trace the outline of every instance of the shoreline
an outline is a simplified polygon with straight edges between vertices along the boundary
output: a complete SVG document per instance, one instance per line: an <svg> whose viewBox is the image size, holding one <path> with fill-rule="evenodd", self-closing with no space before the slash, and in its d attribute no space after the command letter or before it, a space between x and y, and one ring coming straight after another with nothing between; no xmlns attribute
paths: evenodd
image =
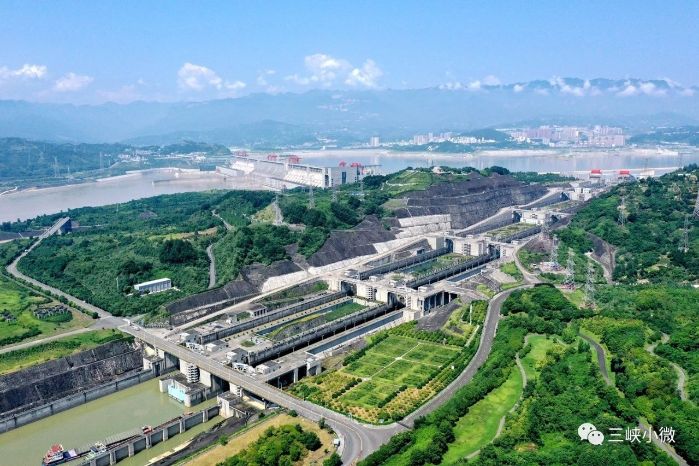
<svg viewBox="0 0 699 466"><path fill-rule="evenodd" d="M481 157L487 158L508 157L520 159L532 158L539 159L543 158L581 160L587 157L645 157L650 159L699 155L699 148L687 146L668 153L657 153L653 148L611 148L607 150L600 148L584 148L566 149L562 148L520 149L488 149L467 153L458 153L401 151L379 148L312 150L291 151L310 161L326 158L333 159L351 158L351 156L385 158L389 160L427 160L452 161L461 163L472 161ZM97 178L90 178L49 186L30 186L23 188L16 186L0 193L0 198L22 193L48 193L82 185L110 183L153 174L169 174L173 176L158 181L176 181L188 178L192 180L208 178L211 174L221 176L215 171L202 171L197 169L172 167L160 167L126 171L124 174ZM252 152L256 155L264 155L265 152Z"/></svg>
<svg viewBox="0 0 699 466"><path fill-rule="evenodd" d="M443 160L458 159L472 159L480 157L551 157L574 158L589 156L595 157L604 156L622 156L655 158L660 157L679 157L686 154L699 154L699 148L689 146L671 150L664 149L660 154L657 149L633 147L623 148L547 148L525 149L480 149L473 152L454 153L444 152L414 151L400 151L383 148L348 149L310 150L290 151L304 158L312 159L323 158L335 158L348 157L354 155L359 156L416 159L422 159L426 158Z"/></svg>
<svg viewBox="0 0 699 466"><path fill-rule="evenodd" d="M151 174L166 174L170 173L174 176L154 181L183 181L190 180L194 181L198 178L204 179L209 178L211 174L221 178L223 176L214 171L202 171L195 169L182 169L175 167L162 167L160 168L152 168L141 170L134 170L126 172L125 174L93 179L75 180L76 182L44 187L38 186L34 186L23 188L16 187L10 190L0 193L0 196L8 196L31 193L38 193L36 194L64 191L71 188L93 184L97 186L101 185L144 176ZM195 175L200 173L204 175L200 177L193 177L190 175ZM189 175L181 178L175 174Z"/></svg>

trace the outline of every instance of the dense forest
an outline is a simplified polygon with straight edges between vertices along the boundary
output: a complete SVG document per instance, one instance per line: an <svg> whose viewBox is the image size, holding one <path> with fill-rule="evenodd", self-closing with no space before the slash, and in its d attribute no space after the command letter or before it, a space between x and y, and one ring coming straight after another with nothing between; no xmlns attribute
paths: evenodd
<svg viewBox="0 0 699 466"><path fill-rule="evenodd" d="M268 428L252 445L237 454L216 465L219 466L292 466L302 460L309 452L318 450L322 445L320 439L314 432L303 430L299 424Z"/></svg>
<svg viewBox="0 0 699 466"><path fill-rule="evenodd" d="M135 150L147 151L153 156L199 152L211 155L226 155L231 153L225 146L189 141L163 146L136 147L124 144L81 144L34 141L18 138L0 138L0 183L10 180L19 183L48 178L59 180L83 172L106 170L105 175L112 174L109 170L119 164L121 154L132 154ZM172 166L174 162L170 160L167 165Z"/></svg>
<svg viewBox="0 0 699 466"><path fill-rule="evenodd" d="M549 354L536 382L526 386L521 404L507 419L502 434L471 460L462 459L459 463L490 465L513 464L675 464L652 445L626 442L601 450L579 441L575 429L584 421L606 428L634 426L643 419L656 428L671 426L675 432L673 447L691 464L699 464L699 387L698 290L686 285L699 279L699 239L697 220L691 217L697 193L697 166L678 173L617 186L579 211L568 227L557 231L561 244L559 261L565 263L568 247L575 253L577 283L585 282L583 254L593 249L593 234L615 246L617 252L614 276L622 285L596 285L594 308L578 308L571 292L566 295L549 285L513 292L503 306L501 323L490 356L471 383L461 389L443 407L416 423L416 430L398 435L364 461L364 465L393 464L441 464L455 437L455 425L470 412L469 408L505 382L516 352L527 354L523 341L526 333L554 335L567 345L567 350ZM577 336L583 331L601 341L609 359L610 385L605 384L587 343ZM623 225L619 223L621 197L624 196ZM686 247L684 251L684 228L687 224Z"/></svg>
<svg viewBox="0 0 699 466"><path fill-rule="evenodd" d="M161 305L183 296L205 290L208 283L208 261L205 251L206 247L225 235L221 220L212 211L231 224L248 224L250 216L270 203L273 198L273 193L229 191L168 195L133 201L116 206L76 209L68 212L72 219L81 225L79 230L65 236L55 236L48 238L20 263L20 269L25 273L118 315L127 315L154 311ZM133 295L133 284L167 276L177 289L162 293L140 296ZM36 218L31 224L51 224L59 215ZM265 248L268 242L261 241L246 252L254 254L257 248Z"/></svg>
<svg viewBox="0 0 699 466"><path fill-rule="evenodd" d="M563 239L580 251L591 248L591 242L582 233L591 233L603 239L617 248L616 263L614 278L625 283L647 282L660 283L686 283L699 279L699 219L692 216L697 193L697 181L699 174L699 166L689 166L684 170L665 175L657 179L649 178L632 183L621 184L592 202L576 214L569 229L571 233ZM684 234L685 222L687 222L687 251L684 250ZM622 196L624 200L624 208L620 209ZM623 215L624 225L619 222Z"/></svg>

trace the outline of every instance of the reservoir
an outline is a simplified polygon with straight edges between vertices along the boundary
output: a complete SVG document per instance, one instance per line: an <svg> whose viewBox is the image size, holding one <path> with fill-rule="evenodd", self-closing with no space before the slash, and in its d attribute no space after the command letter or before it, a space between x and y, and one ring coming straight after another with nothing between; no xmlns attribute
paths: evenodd
<svg viewBox="0 0 699 466"><path fill-rule="evenodd" d="M159 391L157 378L126 389L24 426L0 435L0 464L16 466L33 466L39 464L46 451L52 444L61 443L67 449L91 445L110 436L140 428L146 425L154 426L178 416L187 411L196 411L205 405L188 408ZM216 401L211 399L208 403Z"/></svg>
<svg viewBox="0 0 699 466"><path fill-rule="evenodd" d="M590 150L573 152L565 150L511 151L486 151L473 154L438 154L427 152L394 152L379 149L375 150L324 150L294 152L300 155L302 163L321 166L337 166L342 160L349 164L356 162L366 165L380 165L379 172L385 174L390 173L409 167L428 167L441 165L456 167L471 166L480 169L496 165L515 171L552 172L560 173L585 172L597 167L605 170L671 168L692 163L699 163L699 150L682 149L681 153L664 151L657 154L653 148L642 152L638 150ZM214 172L170 169L158 169L131 173L98 181L58 187L10 192L0 195L0 221L22 220L45 214L52 214L78 207L107 205L164 194L219 189L261 189L255 180L247 180L243 177L223 176Z"/></svg>

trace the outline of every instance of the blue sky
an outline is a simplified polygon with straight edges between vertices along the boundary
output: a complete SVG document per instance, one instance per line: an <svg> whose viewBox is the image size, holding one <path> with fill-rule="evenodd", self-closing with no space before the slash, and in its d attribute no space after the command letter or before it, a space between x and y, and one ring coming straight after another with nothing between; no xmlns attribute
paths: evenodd
<svg viewBox="0 0 699 466"><path fill-rule="evenodd" d="M284 2L87 1L4 1L0 2L0 98L83 103L141 100L194 100L243 95L255 92L298 92L313 88L421 88L453 82L517 82L561 76L626 78L670 78L686 85L699 84L699 34L696 29L699 7L698 1L521 1L477 2L455 1L426 2L407 1Z"/></svg>

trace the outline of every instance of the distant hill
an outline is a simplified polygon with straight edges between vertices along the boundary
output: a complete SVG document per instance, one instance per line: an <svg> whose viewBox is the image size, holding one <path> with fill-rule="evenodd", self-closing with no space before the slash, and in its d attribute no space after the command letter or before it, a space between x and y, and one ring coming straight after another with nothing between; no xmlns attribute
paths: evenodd
<svg viewBox="0 0 699 466"><path fill-rule="evenodd" d="M476 87L455 83L440 87L410 90L313 90L305 93L253 94L238 98L198 102L137 102L126 104L79 105L35 103L20 101L0 101L0 137L21 137L54 141L158 143L162 144L180 141L184 138L236 145L280 146L316 143L327 138L341 142L365 141L369 136L378 134L385 140L427 131L450 131L461 133L477 128L506 126L521 122L593 124L615 124L639 131L662 126L699 125L699 88L687 88L662 80L557 78L504 85Z"/></svg>
<svg viewBox="0 0 699 466"><path fill-rule="evenodd" d="M110 174L107 169L118 161L118 155L137 149L133 146L117 143L113 144L59 143L29 140L21 138L0 138L0 183L15 180L29 181L50 178L56 181L80 172L95 171L105 169L104 175ZM212 155L223 155L231 153L225 146L184 140L170 145L144 147L156 154L185 154L193 152L202 152Z"/></svg>
<svg viewBox="0 0 699 466"><path fill-rule="evenodd" d="M686 144L699 146L699 126L685 126L683 127L677 127L661 128L651 132L636 135L631 138L629 142L637 144Z"/></svg>

